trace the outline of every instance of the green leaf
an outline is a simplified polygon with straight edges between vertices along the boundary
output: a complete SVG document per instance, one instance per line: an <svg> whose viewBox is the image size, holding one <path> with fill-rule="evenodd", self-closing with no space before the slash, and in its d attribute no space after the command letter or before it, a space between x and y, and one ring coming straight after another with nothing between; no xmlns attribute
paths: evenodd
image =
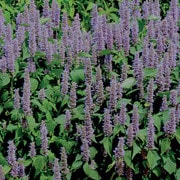
<svg viewBox="0 0 180 180"><path fill-rule="evenodd" d="M180 167L177 171L175 176L177 180L180 179Z"/></svg>
<svg viewBox="0 0 180 180"><path fill-rule="evenodd" d="M12 132L17 129L17 125L9 124L8 123L7 130L8 131Z"/></svg>
<svg viewBox="0 0 180 180"><path fill-rule="evenodd" d="M146 129L142 129L140 130L139 131L137 137L143 141L146 139L147 133Z"/></svg>
<svg viewBox="0 0 180 180"><path fill-rule="evenodd" d="M118 124L118 125L115 126L113 130L113 137L118 134L120 133L118 132L125 133L124 127L123 126Z"/></svg>
<svg viewBox="0 0 180 180"><path fill-rule="evenodd" d="M109 137L105 137L102 141L103 145L105 150L109 155L111 158L112 146L112 139Z"/></svg>
<svg viewBox="0 0 180 180"><path fill-rule="evenodd" d="M89 1L86 11L88 11L92 9L94 5L95 4Z"/></svg>
<svg viewBox="0 0 180 180"><path fill-rule="evenodd" d="M76 170L80 168L81 168L81 167L83 163L82 161L74 161L71 167L71 170Z"/></svg>
<svg viewBox="0 0 180 180"><path fill-rule="evenodd" d="M135 141L133 143L133 151L132 158L133 160L136 155L137 154L141 152L141 148L137 145Z"/></svg>
<svg viewBox="0 0 180 180"><path fill-rule="evenodd" d="M33 160L29 159L25 161L24 164L25 167L29 166L32 162L32 161Z"/></svg>
<svg viewBox="0 0 180 180"><path fill-rule="evenodd" d="M148 20L159 20L159 17L158 17L154 15L150 15L148 18Z"/></svg>
<svg viewBox="0 0 180 180"><path fill-rule="evenodd" d="M31 88L31 93L35 92L38 86L38 81L36 79L32 78L30 78Z"/></svg>
<svg viewBox="0 0 180 180"><path fill-rule="evenodd" d="M50 18L41 18L40 21L41 26L42 25L48 23L46 22L50 21Z"/></svg>
<svg viewBox="0 0 180 180"><path fill-rule="evenodd" d="M28 51L28 47L25 46L25 44L23 44L22 53L23 55L22 60L24 60L30 57L31 57L31 56Z"/></svg>
<svg viewBox="0 0 180 180"><path fill-rule="evenodd" d="M56 127L56 123L52 120L48 120L47 119L46 124L48 131L48 133L52 133L53 135L54 131L55 127Z"/></svg>
<svg viewBox="0 0 180 180"><path fill-rule="evenodd" d="M132 161L132 154L130 150L126 150L128 151L125 151L124 160L127 166L133 169L134 170L133 164Z"/></svg>
<svg viewBox="0 0 180 180"><path fill-rule="evenodd" d="M127 104L131 104L131 99L122 98L122 99L117 102L117 109L120 109L122 104L124 103Z"/></svg>
<svg viewBox="0 0 180 180"><path fill-rule="evenodd" d="M7 164L6 158L0 153L0 164L3 166Z"/></svg>
<svg viewBox="0 0 180 180"><path fill-rule="evenodd" d="M169 138L166 138L162 139L162 140L160 144L161 150L161 154L162 154L166 152L170 149L170 145L171 143Z"/></svg>
<svg viewBox="0 0 180 180"><path fill-rule="evenodd" d="M27 120L29 129L32 131L34 131L34 128L37 126L35 120L32 116L27 116Z"/></svg>
<svg viewBox="0 0 180 180"><path fill-rule="evenodd" d="M74 69L76 70L72 70L70 74L72 81L73 81L77 83L81 81L84 81L85 78L84 73L84 69Z"/></svg>
<svg viewBox="0 0 180 180"><path fill-rule="evenodd" d="M63 115L59 115L56 119L55 117L55 122L59 124L64 125L65 124L65 120L66 118L65 114L61 114Z"/></svg>
<svg viewBox="0 0 180 180"><path fill-rule="evenodd" d="M12 167L6 165L4 166L3 167L3 171L4 175L8 174L10 172L11 168Z"/></svg>
<svg viewBox="0 0 180 180"><path fill-rule="evenodd" d="M180 129L179 127L176 131L175 135L177 140L177 143L178 141L180 145Z"/></svg>
<svg viewBox="0 0 180 180"><path fill-rule="evenodd" d="M0 88L4 86L5 86L10 83L10 75L6 73L0 73Z"/></svg>
<svg viewBox="0 0 180 180"><path fill-rule="evenodd" d="M154 120L154 124L158 130L159 132L161 129L161 120L159 116L155 115L153 117Z"/></svg>
<svg viewBox="0 0 180 180"><path fill-rule="evenodd" d="M88 53L82 52L81 52L77 54L79 55L77 56L82 57L91 58L93 56Z"/></svg>
<svg viewBox="0 0 180 180"><path fill-rule="evenodd" d="M93 159L94 159L94 158L98 152L95 147L90 147L90 158Z"/></svg>
<svg viewBox="0 0 180 180"><path fill-rule="evenodd" d="M110 171L115 165L116 162L114 160L112 163L108 165L108 167L106 171L106 173Z"/></svg>
<svg viewBox="0 0 180 180"><path fill-rule="evenodd" d="M102 50L99 55L101 56L108 55L112 53L112 51L108 49L104 49L106 50Z"/></svg>
<svg viewBox="0 0 180 180"><path fill-rule="evenodd" d="M157 152L152 150L148 151L147 155L147 159L150 169L154 169L158 164L158 160L160 160L161 159Z"/></svg>
<svg viewBox="0 0 180 180"><path fill-rule="evenodd" d="M38 155L35 157L34 156L34 160L33 164L36 170L40 171L44 168L46 164L46 160L44 156Z"/></svg>
<svg viewBox="0 0 180 180"><path fill-rule="evenodd" d="M130 78L125 79L122 84L122 88L128 89L135 85L136 83L136 81L134 77L128 77Z"/></svg>
<svg viewBox="0 0 180 180"><path fill-rule="evenodd" d="M169 156L168 158L166 158L165 162L164 169L170 174L174 173L176 170L176 162L172 161Z"/></svg>
<svg viewBox="0 0 180 180"><path fill-rule="evenodd" d="M144 76L147 77L156 77L157 73L157 69L155 68L145 68L143 69L144 73Z"/></svg>
<svg viewBox="0 0 180 180"><path fill-rule="evenodd" d="M87 162L83 165L83 169L86 175L90 178L94 180L100 180L101 179L97 171L96 170L91 168L90 166Z"/></svg>

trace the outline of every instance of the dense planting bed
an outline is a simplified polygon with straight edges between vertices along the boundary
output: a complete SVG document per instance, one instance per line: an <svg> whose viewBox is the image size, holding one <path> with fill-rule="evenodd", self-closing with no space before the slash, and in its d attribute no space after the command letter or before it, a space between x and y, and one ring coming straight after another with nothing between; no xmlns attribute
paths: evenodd
<svg viewBox="0 0 180 180"><path fill-rule="evenodd" d="M176 180L180 179L180 54L179 27L180 8L177 0L171 0L168 4L157 1L123 0L118 3L102 1L84 3L80 1L75 2L55 1L49 2L45 0L43 2L31 0L29 4L27 1L10 2L8 6L6 1L0 2L0 132L0 180L8 179L53 180L88 179L102 180L149 179L157 179Z"/></svg>

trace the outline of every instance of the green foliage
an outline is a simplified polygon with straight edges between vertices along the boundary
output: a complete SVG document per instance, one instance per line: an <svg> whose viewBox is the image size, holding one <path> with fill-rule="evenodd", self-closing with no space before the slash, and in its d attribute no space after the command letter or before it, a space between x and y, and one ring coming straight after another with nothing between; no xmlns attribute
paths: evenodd
<svg viewBox="0 0 180 180"><path fill-rule="evenodd" d="M172 107L170 95L170 90L178 88L180 68L178 64L171 72L170 79L170 88L160 92L155 84L153 98L154 102L152 115L154 122L155 133L154 138L155 148L151 150L147 148L147 127L150 109L150 105L146 99L148 92L147 87L149 79L153 78L157 81L158 68L143 68L143 74L144 78L143 82L144 97L139 98L138 82L134 74L133 65L134 56L138 53L143 51L143 41L147 34L147 25L148 21L158 22L160 18L154 15L150 15L147 20L141 18L137 18L139 27L138 41L135 45L130 42L130 54L126 56L123 47L120 51L114 46L112 50L105 49L97 53L97 64L92 64L92 77L91 94L93 102L92 109L90 113L94 135L88 145L89 155L89 162L84 162L82 154L82 133L77 130L86 124L87 116L85 109L85 103L87 98L87 94L85 90L86 84L86 76L84 58L92 58L92 48L89 53L82 51L72 58L75 63L68 70L69 75L68 80L68 91L66 95L62 96L61 89L63 85L62 78L62 74L64 67L60 54L53 54L53 60L48 64L46 60L47 53L37 50L33 58L29 52L29 36L27 31L25 40L21 48L20 55L15 62L15 72L0 72L0 164L3 168L3 172L7 179L12 179L11 172L12 168L8 163L7 157L8 145L8 141L13 140L16 147L16 158L23 158L27 176L19 179L36 179L49 180L54 178L53 171L53 164L55 157L60 159L60 168L62 165L62 161L59 148L64 147L67 151L69 174L63 175L63 179L92 179L96 180L103 179L107 179L126 180L125 173L120 177L118 177L114 150L117 146L119 137L125 137L123 164L124 162L124 170L131 169L135 179L180 179L179 161L180 153L179 147L180 143L180 129L177 121L176 132L172 135L167 135L164 131L164 127L170 118L169 109L165 111L161 111L162 96L167 94L168 108ZM122 1L89 0L91 1L57 0L59 6L62 12L67 12L69 17L68 22L70 26L73 22L75 14L80 13L81 24L81 28L83 32L90 30L91 11L95 3L98 5L98 11L100 15L105 14L109 23L117 23L120 21L119 14L119 4ZM30 73L30 90L31 94L30 99L30 106L33 111L31 115L25 115L22 108L22 103L20 109L15 109L14 104L14 90L20 88L20 102L23 94L24 71L28 66L28 58L32 58L36 66L36 70ZM104 136L103 127L103 118L104 108L109 107L111 88L111 78L116 76L116 80L121 83L122 93L122 97L117 99L115 106L115 110L112 110L110 118L113 128L111 136L108 137ZM12 24L13 34L13 38L15 37L16 29L15 19L18 13L23 12L25 6L31 3L27 0L18 1L12 0L0 1L0 8L2 9L5 19L5 25ZM132 122L133 106L135 103L138 107L139 119L139 130L136 136L133 136L132 146L130 148L127 142L128 138L127 129ZM98 65L101 67L102 73L104 100L101 106L97 101L98 96L97 93L96 70ZM48 133L48 153L46 156L42 153L40 125L44 120ZM122 106L125 102L127 108L125 125L114 123L114 115L119 115ZM77 103L75 108L70 107L71 94L70 93L70 88L73 82L77 83ZM128 65L127 78L123 81L119 81L122 74L121 68L124 63ZM164 2L160 1L163 19L169 7L169 1ZM57 35L57 45L61 44L62 31L55 27L53 36ZM30 143L35 141L36 151L35 157L30 157ZM109 70L105 62L106 57L112 55L112 71ZM2 36L0 39L0 61L2 60L4 43ZM50 18L40 18L40 25L46 25L50 22ZM69 110L71 115L69 126L67 122L66 110ZM42 9L43 1L35 1L37 8ZM41 99L39 93L43 88L45 92L45 97ZM47 40L55 45L54 39L52 37ZM30 26L29 24L21 24L26 28ZM150 41L156 45L156 40L152 39ZM180 104L180 98L178 94L177 103ZM179 53L176 60L179 61ZM53 2L49 0L49 5ZM67 59L67 50L65 53ZM177 111L178 105L175 107Z"/></svg>

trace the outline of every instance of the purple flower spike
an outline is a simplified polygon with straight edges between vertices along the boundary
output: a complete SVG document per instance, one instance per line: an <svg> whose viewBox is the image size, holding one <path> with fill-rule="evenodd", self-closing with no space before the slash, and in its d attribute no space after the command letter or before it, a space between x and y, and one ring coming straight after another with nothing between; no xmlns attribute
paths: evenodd
<svg viewBox="0 0 180 180"><path fill-rule="evenodd" d="M47 156L48 150L48 139L47 134L48 136L48 131L44 121L43 120L40 127L41 137L41 147L43 155Z"/></svg>
<svg viewBox="0 0 180 180"><path fill-rule="evenodd" d="M32 159L35 155L36 156L35 142L31 142L30 145L30 156Z"/></svg>
<svg viewBox="0 0 180 180"><path fill-rule="evenodd" d="M177 90L171 90L170 93L170 102L173 107L177 106L178 102L177 101Z"/></svg>
<svg viewBox="0 0 180 180"><path fill-rule="evenodd" d="M24 79L23 90L22 105L23 110L26 116L27 115L31 115L32 113L31 107L29 106L31 106L30 99L31 94L30 92L30 88L31 84L30 83L29 71L26 67L25 72Z"/></svg>
<svg viewBox="0 0 180 180"><path fill-rule="evenodd" d="M90 110L89 106L86 106L84 112L85 110L85 121L86 133L87 139L89 144L91 144L92 138L94 134L94 129L93 129L91 117Z"/></svg>
<svg viewBox="0 0 180 180"><path fill-rule="evenodd" d="M136 136L139 130L139 120L140 116L139 118L138 107L135 105L133 105L133 111L132 118L132 122L134 134L134 136Z"/></svg>
<svg viewBox="0 0 180 180"><path fill-rule="evenodd" d="M54 180L61 180L61 176L59 163L59 159L57 158L55 158L54 163L53 170L54 176Z"/></svg>
<svg viewBox="0 0 180 180"><path fill-rule="evenodd" d="M78 83L72 82L70 93L70 104L69 105L71 109L74 109L76 106L77 96L76 92L77 84Z"/></svg>
<svg viewBox="0 0 180 180"><path fill-rule="evenodd" d="M169 119L166 123L164 127L164 132L165 130L166 135L169 135L167 136L174 134L176 131L176 112L175 108L171 108L170 111L170 115Z"/></svg>
<svg viewBox="0 0 180 180"><path fill-rule="evenodd" d="M14 108L16 109L20 109L20 101L19 88L17 89L15 89L14 102Z"/></svg>
<svg viewBox="0 0 180 180"><path fill-rule="evenodd" d="M155 147L154 145L154 141L155 131L154 133L155 130L154 125L154 121L151 114L150 113L149 118L147 130L147 143L148 149L153 149Z"/></svg>
<svg viewBox="0 0 180 180"><path fill-rule="evenodd" d="M67 162L67 155L66 150L63 146L61 149L61 172L63 175L67 175L69 172L69 170Z"/></svg>
<svg viewBox="0 0 180 180"><path fill-rule="evenodd" d="M15 155L16 151L16 146L15 146L13 141L9 141L8 144L8 153L7 160L9 164L9 165L13 166L14 162L16 162L16 153Z"/></svg>
<svg viewBox="0 0 180 180"><path fill-rule="evenodd" d="M80 131L81 135L81 143L82 141L81 150L83 158L84 161L87 162L89 161L90 156L89 143L87 139L86 127L84 125L81 129L81 133Z"/></svg>
<svg viewBox="0 0 180 180"><path fill-rule="evenodd" d="M103 122L104 120L103 129L105 136L111 136L112 132L112 124L111 120L110 111L109 109L104 109L104 117Z"/></svg>
<svg viewBox="0 0 180 180"><path fill-rule="evenodd" d="M115 156L116 168L116 172L117 172L119 176L123 175L124 171L124 138L122 137L119 138L118 146L115 148L114 152Z"/></svg>
<svg viewBox="0 0 180 180"><path fill-rule="evenodd" d="M127 109L126 108L126 104L124 103L122 103L119 115L119 120L120 124L125 125L126 121L126 113Z"/></svg>
<svg viewBox="0 0 180 180"><path fill-rule="evenodd" d="M133 130L133 126L134 125L130 124L127 130L127 145L130 147L132 147L133 140L134 134Z"/></svg>

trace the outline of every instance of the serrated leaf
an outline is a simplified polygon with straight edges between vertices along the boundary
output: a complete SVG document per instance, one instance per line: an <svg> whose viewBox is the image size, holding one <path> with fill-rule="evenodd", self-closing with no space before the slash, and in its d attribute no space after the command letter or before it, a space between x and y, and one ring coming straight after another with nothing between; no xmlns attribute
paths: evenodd
<svg viewBox="0 0 180 180"><path fill-rule="evenodd" d="M94 3L90 2L89 1L86 11L88 11L92 9L94 5Z"/></svg>
<svg viewBox="0 0 180 180"><path fill-rule="evenodd" d="M48 131L48 133L52 133L53 135L54 131L55 127L56 127L56 123L52 120L48 120L47 122L46 120L46 124Z"/></svg>
<svg viewBox="0 0 180 180"><path fill-rule="evenodd" d="M148 151L147 155L147 159L150 169L154 169L158 164L158 160L161 159L157 152L152 150L151 150L149 151Z"/></svg>
<svg viewBox="0 0 180 180"><path fill-rule="evenodd" d="M10 83L10 75L6 73L1 73L0 76L0 80L1 84L0 82L0 88L4 86L5 86Z"/></svg>
<svg viewBox="0 0 180 180"><path fill-rule="evenodd" d="M10 172L11 168L12 167L6 165L4 166L3 167L3 171L4 175L8 174Z"/></svg>
<svg viewBox="0 0 180 180"><path fill-rule="evenodd" d="M176 170L176 163L174 162L168 157L165 161L164 169L170 174L174 173Z"/></svg>
<svg viewBox="0 0 180 180"><path fill-rule="evenodd" d="M76 70L72 70L70 74L72 81L76 82L77 83L81 81L84 81L85 77L84 74L84 70L82 69L74 69Z"/></svg>
<svg viewBox="0 0 180 180"><path fill-rule="evenodd" d="M154 15L150 15L148 18L148 20L159 20L159 17L158 17Z"/></svg>
<svg viewBox="0 0 180 180"><path fill-rule="evenodd" d="M106 173L110 171L115 165L116 162L114 160L112 163L108 165L108 167L106 171Z"/></svg>
<svg viewBox="0 0 180 180"><path fill-rule="evenodd" d="M135 141L133 143L133 150L132 159L134 159L134 158L137 154L141 152L141 148L137 145Z"/></svg>
<svg viewBox="0 0 180 180"><path fill-rule="evenodd" d="M98 173L94 168L93 170L87 162L83 165L83 169L86 175L92 179L95 180L100 180L101 179Z"/></svg>
<svg viewBox="0 0 180 180"><path fill-rule="evenodd" d="M145 68L143 69L144 73L144 76L147 77L156 77L157 73L157 69L155 68Z"/></svg>
<svg viewBox="0 0 180 180"><path fill-rule="evenodd" d="M128 151L125 151L124 160L127 166L134 170L133 164L132 161L132 154L130 150L126 150Z"/></svg>
<svg viewBox="0 0 180 180"><path fill-rule="evenodd" d="M41 26L42 25L47 23L47 22L51 20L50 18L41 18L40 21Z"/></svg>
<svg viewBox="0 0 180 180"><path fill-rule="evenodd" d="M112 53L112 51L108 49L106 49L102 50L99 54L101 56L108 55Z"/></svg>
<svg viewBox="0 0 180 180"><path fill-rule="evenodd" d="M34 118L31 116L27 116L27 120L29 129L32 131L34 131L35 126L36 128L36 123Z"/></svg>
<svg viewBox="0 0 180 180"><path fill-rule="evenodd" d="M17 125L9 124L8 123L7 129L6 127L7 131L8 131L12 132L17 129Z"/></svg>
<svg viewBox="0 0 180 180"><path fill-rule="evenodd" d="M169 148L170 150L170 145L171 143L169 138L165 138L164 140L163 138L160 144L161 148L161 154L165 153Z"/></svg>
<svg viewBox="0 0 180 180"><path fill-rule="evenodd" d="M65 120L66 118L65 114L61 114L63 115L59 115L56 119L55 117L55 122L59 124L64 125L65 124Z"/></svg>
<svg viewBox="0 0 180 180"><path fill-rule="evenodd" d="M180 179L180 169L178 169L175 176L177 180Z"/></svg>
<svg viewBox="0 0 180 180"><path fill-rule="evenodd" d="M161 129L161 120L159 116L155 115L153 117L154 120L154 124L158 130L159 132Z"/></svg>
<svg viewBox="0 0 180 180"><path fill-rule="evenodd" d="M136 81L134 77L130 77L126 79L125 79L122 84L122 86L121 84L122 88L128 89L135 85Z"/></svg>
<svg viewBox="0 0 180 180"><path fill-rule="evenodd" d="M93 56L88 53L82 52L81 52L77 54L79 55L77 56L82 57L91 58Z"/></svg>
<svg viewBox="0 0 180 180"><path fill-rule="evenodd" d="M110 157L111 157L112 147L112 141L110 137L105 137L102 141L105 151L107 152Z"/></svg>
<svg viewBox="0 0 180 180"><path fill-rule="evenodd" d="M94 158L98 152L95 147L90 147L90 158L93 159L94 159Z"/></svg>
<svg viewBox="0 0 180 180"><path fill-rule="evenodd" d="M34 161L33 164L36 170L40 171L45 167L46 163L45 157L44 156L36 155L38 156L34 157Z"/></svg>
<svg viewBox="0 0 180 180"><path fill-rule="evenodd" d="M76 170L80 168L81 168L81 167L83 163L84 162L77 160L79 161L74 161L71 167L71 170Z"/></svg>
<svg viewBox="0 0 180 180"><path fill-rule="evenodd" d="M31 93L35 92L38 86L38 81L36 79L32 78L30 78L31 88Z"/></svg>

